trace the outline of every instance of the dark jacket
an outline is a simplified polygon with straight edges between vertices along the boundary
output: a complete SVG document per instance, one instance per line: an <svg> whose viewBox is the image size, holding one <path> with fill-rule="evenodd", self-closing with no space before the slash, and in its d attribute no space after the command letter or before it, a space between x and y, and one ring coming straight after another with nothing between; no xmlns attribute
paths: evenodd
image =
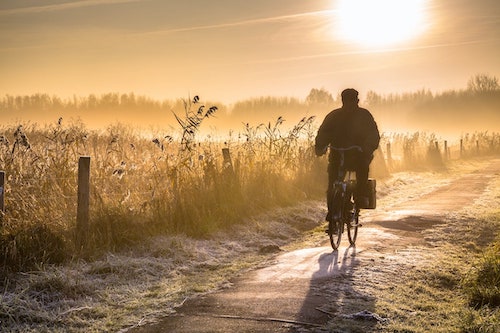
<svg viewBox="0 0 500 333"><path fill-rule="evenodd" d="M346 148L353 145L357 145L361 147L365 156L371 156L378 147L380 139L380 137L377 125L373 117L369 111L363 108L357 107L344 107L331 111L325 118L318 131L315 141L315 151L318 156L323 155L329 145ZM330 158L333 158L333 154L330 150Z"/></svg>

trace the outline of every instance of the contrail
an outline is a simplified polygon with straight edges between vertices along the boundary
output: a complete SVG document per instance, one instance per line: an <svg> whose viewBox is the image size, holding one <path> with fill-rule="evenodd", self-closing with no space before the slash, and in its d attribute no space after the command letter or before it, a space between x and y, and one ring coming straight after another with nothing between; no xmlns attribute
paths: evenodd
<svg viewBox="0 0 500 333"><path fill-rule="evenodd" d="M336 52L316 54L282 58L272 59L259 61L247 62L247 64L271 63L290 62L303 60L307 60L351 55L368 54L379 53L400 52L438 48L456 46L477 44L491 42L499 40L497 39L483 39L485 40L468 41L452 43L446 43L420 46L403 48L392 48L363 50Z"/></svg>
<svg viewBox="0 0 500 333"><path fill-rule="evenodd" d="M281 21L285 21L290 19L294 19L306 17L317 16L323 16L331 14L335 12L335 10L321 10L317 11L314 11L302 13L269 17L263 18L244 20L240 21L208 25L188 27L168 29L148 32L138 33L142 35L145 34L166 34L178 32L182 32L202 30L217 29L232 27L244 26L258 24Z"/></svg>
<svg viewBox="0 0 500 333"><path fill-rule="evenodd" d="M46 12L50 12L76 8L95 6L113 4L130 3L135 2L139 2L142 0L83 0L75 2L59 4L29 7L0 10L0 15L25 14Z"/></svg>

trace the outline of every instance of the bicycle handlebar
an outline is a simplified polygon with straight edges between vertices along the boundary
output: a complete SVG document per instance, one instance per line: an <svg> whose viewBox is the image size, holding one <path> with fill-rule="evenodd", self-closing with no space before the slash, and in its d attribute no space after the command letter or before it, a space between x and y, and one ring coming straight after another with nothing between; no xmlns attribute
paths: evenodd
<svg viewBox="0 0 500 333"><path fill-rule="evenodd" d="M357 145L354 145L349 147L343 148L335 147L331 146L330 149L337 151L342 151L359 150L357 151L361 152L363 151L361 147Z"/></svg>

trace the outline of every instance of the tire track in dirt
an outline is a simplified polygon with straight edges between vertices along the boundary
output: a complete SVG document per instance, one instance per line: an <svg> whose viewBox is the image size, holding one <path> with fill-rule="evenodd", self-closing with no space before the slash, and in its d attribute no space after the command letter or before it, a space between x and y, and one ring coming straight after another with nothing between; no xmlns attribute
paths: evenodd
<svg viewBox="0 0 500 333"><path fill-rule="evenodd" d="M500 173L500 160L495 160L487 167L468 174L419 198L395 205L382 207L374 211L365 211L362 217L365 223L358 236L356 248L345 247L347 240L343 239L344 247L333 253L325 236L325 246L297 250L278 255L269 266L251 271L233 280L231 286L223 290L188 300L172 315L155 324L128 330L135 333L154 332L310 332L324 332L321 328L332 316L349 315L351 300L362 304L367 310L373 309L375 300L356 291L355 271L361 266L368 268L375 278L386 271L387 267L378 267L374 258L385 252L397 265L399 260L411 260L411 255L405 254L405 248L411 244L424 243L421 231L443 222L446 216L472 204L486 189L490 180ZM374 314L375 321L367 321L366 332L378 320Z"/></svg>

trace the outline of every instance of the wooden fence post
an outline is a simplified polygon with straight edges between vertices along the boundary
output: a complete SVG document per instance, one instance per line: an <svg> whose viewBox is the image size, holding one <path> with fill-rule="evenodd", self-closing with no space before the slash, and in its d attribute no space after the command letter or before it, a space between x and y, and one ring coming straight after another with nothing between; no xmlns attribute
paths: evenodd
<svg viewBox="0 0 500 333"><path fill-rule="evenodd" d="M387 159L389 167L392 167L392 159L391 144L389 141L386 146L386 151Z"/></svg>
<svg viewBox="0 0 500 333"><path fill-rule="evenodd" d="M236 174L234 170L229 148L224 148L222 149L223 159L223 167L224 179L226 183L229 187L229 189L233 189L237 187L238 185Z"/></svg>
<svg viewBox="0 0 500 333"><path fill-rule="evenodd" d="M224 168L229 168L232 173L233 171L233 166L230 154L230 152L229 148L223 148L222 151L223 156L223 160Z"/></svg>
<svg viewBox="0 0 500 333"><path fill-rule="evenodd" d="M460 142L460 158L464 157L463 156L464 150L463 143L463 139L461 139Z"/></svg>
<svg viewBox="0 0 500 333"><path fill-rule="evenodd" d="M78 172L78 194L77 213L76 236L78 250L82 248L86 242L89 224L89 214L90 192L90 157L86 156L79 157Z"/></svg>
<svg viewBox="0 0 500 333"><path fill-rule="evenodd" d="M448 151L448 144L446 140L444 142L444 159L447 160L449 156Z"/></svg>

